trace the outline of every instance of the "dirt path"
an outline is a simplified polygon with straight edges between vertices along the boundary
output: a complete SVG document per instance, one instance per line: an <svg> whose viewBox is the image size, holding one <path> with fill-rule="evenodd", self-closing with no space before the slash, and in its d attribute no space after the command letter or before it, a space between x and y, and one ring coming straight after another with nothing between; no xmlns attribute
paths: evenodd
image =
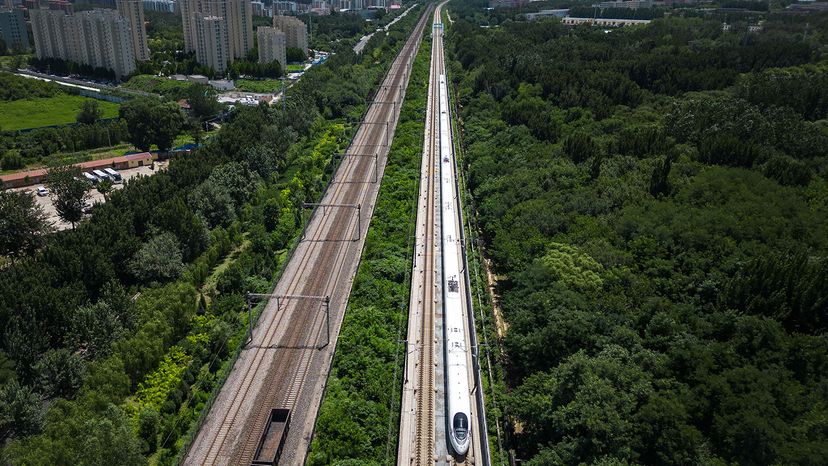
<svg viewBox="0 0 828 466"><path fill-rule="evenodd" d="M499 340L502 340L508 330L508 325L503 317L499 301L499 297L496 292L497 280L496 276L491 272L491 262L488 258L484 258L483 263L486 272L487 288L492 305L497 334Z"/></svg>

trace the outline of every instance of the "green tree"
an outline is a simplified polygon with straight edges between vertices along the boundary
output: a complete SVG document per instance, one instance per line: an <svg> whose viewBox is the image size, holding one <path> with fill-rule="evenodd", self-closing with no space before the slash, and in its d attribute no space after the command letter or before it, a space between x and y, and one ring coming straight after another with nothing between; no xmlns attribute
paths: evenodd
<svg viewBox="0 0 828 466"><path fill-rule="evenodd" d="M99 182L96 186L97 191L104 196L105 200L108 196L112 191L114 187L113 180L106 179Z"/></svg>
<svg viewBox="0 0 828 466"><path fill-rule="evenodd" d="M130 142L141 150L148 151L153 143L162 151L166 151L171 147L175 138L182 130L185 120L183 113L175 102L163 102L150 98L137 98L123 104L119 110L119 116L126 121L130 136Z"/></svg>
<svg viewBox="0 0 828 466"><path fill-rule="evenodd" d="M288 63L295 62L304 62L308 57L301 49L292 47L288 47L286 50L286 60Z"/></svg>
<svg viewBox="0 0 828 466"><path fill-rule="evenodd" d="M204 136L204 131L202 127L202 122L196 119L191 118L188 123L188 134L193 138L193 142L197 145L199 145L202 143Z"/></svg>
<svg viewBox="0 0 828 466"><path fill-rule="evenodd" d="M221 108L221 105L217 102L216 97L217 93L212 87L195 83L188 87L186 95L193 115L197 120L201 121L209 117L215 116Z"/></svg>
<svg viewBox="0 0 828 466"><path fill-rule="evenodd" d="M54 397L72 398L83 382L86 370L84 363L78 355L67 349L63 348L48 351L42 355L35 367L35 371L38 375L38 386L45 396Z"/></svg>
<svg viewBox="0 0 828 466"><path fill-rule="evenodd" d="M115 464L126 466L143 466L147 462L141 454L141 445L133 430L132 424L121 409L113 404L100 405L89 400L78 403L59 400L50 409L44 434L31 437L10 444L4 452L4 462L11 465L50 464L70 464L82 466L91 466Z"/></svg>
<svg viewBox="0 0 828 466"><path fill-rule="evenodd" d="M138 433L144 444L144 451L148 454L152 454L157 450L158 442L158 431L160 419L159 413L154 409L148 407L141 410L139 414L139 422Z"/></svg>
<svg viewBox="0 0 828 466"><path fill-rule="evenodd" d="M157 102L146 98L136 98L121 105L119 109L119 116L126 121L130 137L130 142L139 149L145 151L149 150L154 138L154 123L151 118L152 118L153 109Z"/></svg>
<svg viewBox="0 0 828 466"><path fill-rule="evenodd" d="M25 165L24 159L21 155L19 150L13 149L7 151L0 159L0 169L5 170L15 170L23 168Z"/></svg>
<svg viewBox="0 0 828 466"><path fill-rule="evenodd" d="M82 219L84 207L89 197L90 184L80 178L81 174L80 170L76 167L72 166L59 166L49 170L47 182L46 184L53 197L53 203L57 212L59 217L63 220L71 223L73 230L77 222Z"/></svg>
<svg viewBox="0 0 828 466"><path fill-rule="evenodd" d="M81 103L81 108L76 117L78 123L90 125L94 123L101 118L103 113L99 106L97 100L92 99L88 99Z"/></svg>
<svg viewBox="0 0 828 466"><path fill-rule="evenodd" d="M261 144L257 144L247 148L242 153L248 168L253 171L266 180L275 175L279 167L279 158L271 147Z"/></svg>
<svg viewBox="0 0 828 466"><path fill-rule="evenodd" d="M574 162L579 163L597 156L599 154L600 148L599 147L592 137L587 134L579 132L567 137L563 142L563 146L564 154Z"/></svg>
<svg viewBox="0 0 828 466"><path fill-rule="evenodd" d="M669 193L670 189L669 176L672 166L672 157L666 156L662 161L657 163L653 170L650 181L650 188L649 190L652 196L656 197L660 197Z"/></svg>
<svg viewBox="0 0 828 466"><path fill-rule="evenodd" d="M167 151L172 147L174 140L182 130L185 121L185 117L175 102L167 102L156 106L152 114L155 124L153 137L153 141L158 147L159 151Z"/></svg>
<svg viewBox="0 0 828 466"><path fill-rule="evenodd" d="M270 232L274 231L279 224L279 221L281 212L281 208L277 200L273 198L269 198L265 203L263 207L263 215L264 225L267 231Z"/></svg>
<svg viewBox="0 0 828 466"><path fill-rule="evenodd" d="M79 307L71 314L70 325L65 338L67 344L72 349L79 349L88 357L94 359L109 355L112 343L123 337L128 327L125 328L125 318L108 303L104 299L96 303Z"/></svg>
<svg viewBox="0 0 828 466"><path fill-rule="evenodd" d="M160 230L171 232L177 237L181 247L184 262L192 261L207 247L210 241L210 233L205 224L204 219L189 209L181 197L176 197L160 204L157 209L152 223Z"/></svg>
<svg viewBox="0 0 828 466"><path fill-rule="evenodd" d="M0 438L17 437L24 437L36 433L42 428L43 416L40 397L29 387L20 384L15 379L0 388Z"/></svg>
<svg viewBox="0 0 828 466"><path fill-rule="evenodd" d="M166 232L155 236L148 241L140 248L129 262L130 273L138 279L146 282L171 280L177 278L183 270L182 254L176 237L172 233Z"/></svg>
<svg viewBox="0 0 828 466"><path fill-rule="evenodd" d="M15 378L14 361L8 358L8 357L4 352L0 351L0 386L4 385Z"/></svg>
<svg viewBox="0 0 828 466"><path fill-rule="evenodd" d="M32 194L25 191L0 191L0 255L9 256L15 258L21 255L30 254L38 249L44 244L45 238L52 230L51 224L47 220L45 212L36 202Z"/></svg>

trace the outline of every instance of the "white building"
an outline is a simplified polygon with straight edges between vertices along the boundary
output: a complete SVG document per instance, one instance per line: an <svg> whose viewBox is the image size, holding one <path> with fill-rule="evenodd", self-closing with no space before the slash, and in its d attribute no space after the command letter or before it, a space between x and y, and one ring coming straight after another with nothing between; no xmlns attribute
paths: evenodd
<svg viewBox="0 0 828 466"><path fill-rule="evenodd" d="M174 13L176 12L177 3L173 0L143 0L143 7L145 11L161 12Z"/></svg>
<svg viewBox="0 0 828 466"><path fill-rule="evenodd" d="M256 0L252 1L251 2L251 3L253 15L258 16L265 16L265 6L263 2Z"/></svg>
<svg viewBox="0 0 828 466"><path fill-rule="evenodd" d="M147 41L148 40L146 31L143 4L141 0L117 0L117 9L120 14L127 22L130 28L132 46L134 55L136 60L145 61L149 60L150 56Z"/></svg>
<svg viewBox="0 0 828 466"><path fill-rule="evenodd" d="M295 14L297 11L297 3L294 1L275 0L272 4L273 14L275 16L279 14Z"/></svg>
<svg viewBox="0 0 828 466"><path fill-rule="evenodd" d="M228 60L244 57L254 46L254 40L252 22L253 13L251 0L181 0L180 6L186 51L195 51L199 63L208 64L198 57L215 56L219 51L213 48L209 50L199 50L199 44L216 44L220 42L226 43ZM197 37L207 31L213 31L224 34L221 39L215 38L207 40ZM211 18L210 22L219 21L224 23L221 29L212 24L201 24L208 27L199 31L199 24L204 23L204 18ZM217 71L223 71L226 67L226 62L219 68L213 68Z"/></svg>
<svg viewBox="0 0 828 466"><path fill-rule="evenodd" d="M284 70L286 63L286 35L282 31L272 27L259 27L257 30L258 43L259 63L270 63L274 61L278 61Z"/></svg>
<svg viewBox="0 0 828 466"><path fill-rule="evenodd" d="M63 11L32 9L30 14L37 58L55 58L112 70L118 78L131 74L136 68L131 30L129 22L113 10L96 9L82 12L76 15L66 15Z"/></svg>
<svg viewBox="0 0 828 466"><path fill-rule="evenodd" d="M297 18L289 16L278 15L273 17L273 26L283 32L286 37L286 46L288 47L301 49L306 56L308 52L308 36L306 24Z"/></svg>
<svg viewBox="0 0 828 466"><path fill-rule="evenodd" d="M196 18L195 22L196 28L196 57L198 62L208 66L220 73L225 71L228 63L232 58L230 52L230 41L227 30L227 23L222 17L214 16L201 16Z"/></svg>

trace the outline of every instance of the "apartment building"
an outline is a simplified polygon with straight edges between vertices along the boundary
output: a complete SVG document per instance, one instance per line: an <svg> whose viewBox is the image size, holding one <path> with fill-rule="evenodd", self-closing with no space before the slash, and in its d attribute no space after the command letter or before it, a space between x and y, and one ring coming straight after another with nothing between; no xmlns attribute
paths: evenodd
<svg viewBox="0 0 828 466"><path fill-rule="evenodd" d="M234 58L242 58L253 48L253 7L250 0L180 0L182 26L184 30L184 46L187 51L196 51L196 56L205 56L217 53L217 50L199 52L198 45L208 43L198 41L198 25L205 17L216 18L224 22L224 30L227 37L229 57Z"/></svg>
<svg viewBox="0 0 828 466"><path fill-rule="evenodd" d="M24 15L21 9L5 9L0 11L0 36L5 44L7 49L12 50L24 50L29 49L30 45Z"/></svg>
<svg viewBox="0 0 828 466"><path fill-rule="evenodd" d="M174 0L142 0L144 10L147 11L160 12L175 13L177 4Z"/></svg>
<svg viewBox="0 0 828 466"><path fill-rule="evenodd" d="M284 69L286 64L286 36L284 32L272 27L257 27L259 63L270 63L277 60Z"/></svg>
<svg viewBox="0 0 828 466"><path fill-rule="evenodd" d="M147 42L148 40L145 25L144 10L142 0L117 0L116 4L117 10L120 14L127 22L129 26L133 51L136 60L145 61L149 60L150 56Z"/></svg>
<svg viewBox="0 0 828 466"><path fill-rule="evenodd" d="M196 52L196 57L198 62L208 66L220 73L225 71L228 63L232 58L230 51L230 40L227 29L227 22L223 17L213 16L199 16L195 18L196 34L195 42Z"/></svg>
<svg viewBox="0 0 828 466"><path fill-rule="evenodd" d="M297 3L294 1L274 0L272 6L274 16L278 14L291 14L297 12Z"/></svg>
<svg viewBox="0 0 828 466"><path fill-rule="evenodd" d="M130 24L123 17L113 10L97 9L67 16L63 11L33 9L30 14L37 58L55 58L112 70L118 78L131 74L135 69L135 58L132 41Z"/></svg>
<svg viewBox="0 0 828 466"><path fill-rule="evenodd" d="M308 52L308 36L306 24L297 18L289 16L278 15L273 17L273 27L283 31L286 37L286 46L288 47L301 49L306 56Z"/></svg>

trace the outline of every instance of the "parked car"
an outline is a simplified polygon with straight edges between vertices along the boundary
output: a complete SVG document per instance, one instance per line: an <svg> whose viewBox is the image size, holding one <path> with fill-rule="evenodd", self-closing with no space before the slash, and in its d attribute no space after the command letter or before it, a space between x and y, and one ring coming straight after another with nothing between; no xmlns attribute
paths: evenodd
<svg viewBox="0 0 828 466"><path fill-rule="evenodd" d="M48 189L42 186L36 189L36 192L37 196L42 197L44 197L48 195Z"/></svg>

